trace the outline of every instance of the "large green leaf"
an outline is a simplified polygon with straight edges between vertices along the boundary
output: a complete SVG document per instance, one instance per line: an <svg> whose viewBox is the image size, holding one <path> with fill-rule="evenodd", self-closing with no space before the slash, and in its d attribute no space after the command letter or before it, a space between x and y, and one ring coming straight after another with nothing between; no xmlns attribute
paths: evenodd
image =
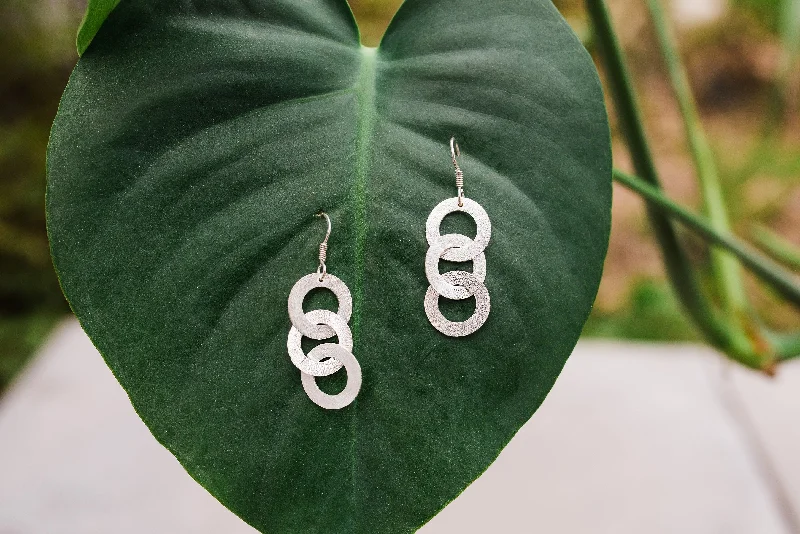
<svg viewBox="0 0 800 534"><path fill-rule="evenodd" d="M190 474L229 508L263 532L408 532L418 528L483 472L543 401L577 340L599 284L610 224L610 143L601 90L591 61L549 0L409 0L395 17L379 50L361 48L352 15L343 0L125 0L110 14L74 71L53 128L49 152L48 221L53 257L65 292L80 320L156 438L177 457ZM423 309L426 216L439 201L456 195L447 142L452 134L461 142L467 195L483 205L493 221L493 239L486 251L492 310L486 325L467 338L446 338L429 325ZM314 214L324 208L333 218L328 267L350 287L354 298L352 328L364 382L357 401L339 412L320 409L307 398L284 346L290 325L285 305L293 282L316 268L316 247L325 229ZM471 313L469 300L443 307L453 318ZM333 304L325 294L313 295L307 309ZM342 386L341 373L319 382L326 389ZM470 228L459 218L448 226Z"/></svg>

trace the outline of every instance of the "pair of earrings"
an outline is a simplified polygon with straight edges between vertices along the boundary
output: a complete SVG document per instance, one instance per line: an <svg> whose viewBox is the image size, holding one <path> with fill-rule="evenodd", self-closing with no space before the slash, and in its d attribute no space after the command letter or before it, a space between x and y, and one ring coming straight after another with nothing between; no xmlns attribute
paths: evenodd
<svg viewBox="0 0 800 534"><path fill-rule="evenodd" d="M484 283L486 275L486 260L484 251L491 238L491 224L487 213L479 203L465 197L463 173L457 161L460 151L455 139L450 139L451 158L455 169L457 196L443 201L432 210L426 222L426 238L429 246L425 261L425 272L430 285L424 298L424 309L431 325L444 335L455 337L465 336L477 331L485 322L490 312L490 296ZM331 228L331 218L323 212L317 215L327 220L327 232L319 248L319 266L316 272L306 275L296 282L288 296L288 312L292 325L286 342L291 361L301 372L301 382L306 393L313 402L325 409L339 409L351 404L358 394L363 380L360 365L353 353L353 338L348 323L352 313L352 296L345 283L337 277L327 272L326 258ZM445 318L438 306L439 296L454 300L462 300L474 296L476 300L475 313L465 321L455 323ZM462 234L440 234L440 224L447 215L456 212L463 212L473 217L477 230L474 240ZM333 292L338 301L337 313L326 310L303 311L303 300L310 291L317 288L325 288ZM315 377L332 375L343 367L347 373L347 383L343 391L335 395L324 393L316 383ZM438 265L441 259L456 262L473 261L473 272L459 270L440 273ZM306 354L301 349L302 336L321 341L337 336L339 343L322 343Z"/></svg>

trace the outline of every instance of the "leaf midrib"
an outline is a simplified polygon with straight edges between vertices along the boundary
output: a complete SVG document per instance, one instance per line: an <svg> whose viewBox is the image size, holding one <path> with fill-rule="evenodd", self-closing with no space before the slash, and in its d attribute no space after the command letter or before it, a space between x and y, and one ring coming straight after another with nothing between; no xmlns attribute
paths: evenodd
<svg viewBox="0 0 800 534"><path fill-rule="evenodd" d="M367 230L366 197L367 193L367 184L371 160L371 147L376 113L375 104L375 78L377 49L361 46L361 63L358 78L354 87L357 103L356 162L352 195L354 204L355 246L355 268L356 276L354 284L353 335L354 344L358 343L360 336L360 322L363 297L363 284L365 260L365 245Z"/></svg>
<svg viewBox="0 0 800 534"><path fill-rule="evenodd" d="M358 78L354 87L357 104L356 162L352 195L353 199L353 215L355 230L354 265L355 271L353 309L352 317L353 325L352 331L354 347L361 347L360 340L361 329L360 322L363 304L363 293L365 266L365 246L367 234L367 184L371 160L371 147L376 116L375 97L375 79L377 55L377 48L361 46L361 61ZM353 522L357 516L356 461L357 418L354 410L350 411L350 465L351 477L350 500L352 512L349 516ZM357 532L355 525L350 525L350 532Z"/></svg>

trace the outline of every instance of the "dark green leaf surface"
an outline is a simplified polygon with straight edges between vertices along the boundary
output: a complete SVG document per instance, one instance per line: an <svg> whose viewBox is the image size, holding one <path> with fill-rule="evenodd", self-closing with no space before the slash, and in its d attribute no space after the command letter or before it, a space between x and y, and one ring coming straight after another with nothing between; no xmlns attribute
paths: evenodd
<svg viewBox="0 0 800 534"><path fill-rule="evenodd" d="M196 0L188 2L124 0L109 16L73 73L53 129L49 152L48 223L55 266L72 307L155 437L175 455L192 476L234 512L265 533L413 532L480 475L542 402L572 350L594 299L606 250L610 218L610 141L601 91L591 60L548 0L409 0L399 11L378 51L359 47L356 27L346 3L338 0ZM493 239L486 252L492 309L488 322L474 335L447 339L431 327L424 314L425 219L437 202L456 195L447 142L453 134L461 143L467 195L482 204L493 221ZM316 268L316 248L325 229L314 214L323 208L333 219L328 265L353 291L355 354L363 370L363 387L355 403L340 411L325 411L308 400L286 352L288 292L296 280ZM441 308L453 319L470 315L473 298ZM327 295L311 295L306 310L332 304ZM329 392L343 385L342 373L318 383ZM473 228L457 217L442 229Z"/></svg>

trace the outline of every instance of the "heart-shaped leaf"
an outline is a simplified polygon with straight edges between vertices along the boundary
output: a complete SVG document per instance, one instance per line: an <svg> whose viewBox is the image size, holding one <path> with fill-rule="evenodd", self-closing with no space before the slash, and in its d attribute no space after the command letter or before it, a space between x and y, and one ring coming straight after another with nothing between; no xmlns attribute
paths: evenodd
<svg viewBox="0 0 800 534"><path fill-rule="evenodd" d="M360 48L356 26L345 0L123 0L105 21L73 73L54 125L49 151L48 220L54 262L71 306L156 438L175 455L191 475L233 511L263 532L408 532L418 528L481 474L543 401L576 342L598 287L610 224L610 142L601 89L590 58L549 0L408 0L395 17L379 49ZM467 196L484 206L494 226L486 256L492 315L479 331L464 338L446 338L429 324L423 309L426 216L437 203L456 194L448 141L453 134L461 144ZM310 401L286 352L288 294L295 281L316 269L316 248L324 232L323 221L312 216L323 208L334 219L327 267L348 285L353 295L354 353L363 369L363 386L355 403L339 411L323 410ZM441 308L452 317L470 315L470 298ZM342 387L344 371L319 381L322 388ZM306 310L332 304L324 295L311 295Z"/></svg>

